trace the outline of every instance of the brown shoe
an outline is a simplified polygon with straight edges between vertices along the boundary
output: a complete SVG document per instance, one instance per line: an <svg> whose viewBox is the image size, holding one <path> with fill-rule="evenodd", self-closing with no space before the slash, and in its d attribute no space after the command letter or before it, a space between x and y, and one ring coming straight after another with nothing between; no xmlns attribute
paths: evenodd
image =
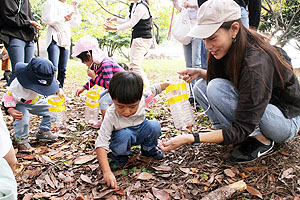
<svg viewBox="0 0 300 200"><path fill-rule="evenodd" d="M18 141L16 142L17 146L19 152L32 153L34 149L35 148L32 148L27 139L22 139L24 140Z"/></svg>

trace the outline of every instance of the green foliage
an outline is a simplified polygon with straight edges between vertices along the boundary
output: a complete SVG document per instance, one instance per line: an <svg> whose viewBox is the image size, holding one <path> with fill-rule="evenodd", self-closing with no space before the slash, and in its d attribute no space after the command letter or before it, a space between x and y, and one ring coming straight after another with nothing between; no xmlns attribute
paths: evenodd
<svg viewBox="0 0 300 200"><path fill-rule="evenodd" d="M135 173L136 171L137 173L137 167L132 167L134 168L130 169L130 171Z"/></svg>
<svg viewBox="0 0 300 200"><path fill-rule="evenodd" d="M123 169L121 172L121 173L123 176L127 176L128 175L126 171Z"/></svg>
<svg viewBox="0 0 300 200"><path fill-rule="evenodd" d="M100 43L100 48L102 49L106 48L108 53L108 56L111 57L112 57L117 49L119 49L119 50L123 47L129 48L130 43L130 39L127 37L122 36L118 34L115 32L108 32L108 34L99 39L98 38L99 45Z"/></svg>
<svg viewBox="0 0 300 200"><path fill-rule="evenodd" d="M259 28L261 30L269 33L276 38L279 44L283 45L291 39L294 38L300 42L300 0L274 0L273 1L267 0L263 0L263 6L261 20L262 22Z"/></svg>

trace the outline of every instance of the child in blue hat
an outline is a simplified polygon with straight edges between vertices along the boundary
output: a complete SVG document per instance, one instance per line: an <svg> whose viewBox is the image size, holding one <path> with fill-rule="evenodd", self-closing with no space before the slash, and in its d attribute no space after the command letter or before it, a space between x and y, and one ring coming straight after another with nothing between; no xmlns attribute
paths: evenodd
<svg viewBox="0 0 300 200"><path fill-rule="evenodd" d="M38 133L36 134L36 138L41 141L54 141L57 139L57 135L51 132L50 133L51 125L50 120L49 105L45 97L58 93L59 85L56 79L56 69L51 62L45 59L36 57L32 59L28 64L19 62L15 66L15 73L11 80L8 91L3 98L3 105L7 114L10 114L15 120L13 124L15 132L15 138L17 146L20 152L32 152L33 149L29 143L27 138L29 130L30 113L35 115L42 116L43 118L40 124Z"/></svg>

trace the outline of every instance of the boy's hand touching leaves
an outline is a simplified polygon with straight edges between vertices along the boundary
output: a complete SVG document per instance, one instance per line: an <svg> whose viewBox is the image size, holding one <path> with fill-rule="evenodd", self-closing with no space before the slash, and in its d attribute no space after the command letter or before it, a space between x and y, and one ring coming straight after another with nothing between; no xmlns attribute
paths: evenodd
<svg viewBox="0 0 300 200"><path fill-rule="evenodd" d="M116 179L114 175L111 171L104 173L103 176L104 180L108 186L116 189L118 188Z"/></svg>

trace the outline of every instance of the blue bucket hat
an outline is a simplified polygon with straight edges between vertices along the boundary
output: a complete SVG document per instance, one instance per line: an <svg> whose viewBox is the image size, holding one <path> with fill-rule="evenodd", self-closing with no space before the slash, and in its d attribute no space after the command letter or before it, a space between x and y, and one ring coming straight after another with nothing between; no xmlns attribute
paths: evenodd
<svg viewBox="0 0 300 200"><path fill-rule="evenodd" d="M55 67L50 61L43 58L35 57L37 58L32 58L32 59L28 64L26 63L18 62L15 66L16 77L21 85L25 88L28 89L32 90L40 94L47 96L54 94L58 91L59 87L58 81L56 79L56 69Z"/></svg>

